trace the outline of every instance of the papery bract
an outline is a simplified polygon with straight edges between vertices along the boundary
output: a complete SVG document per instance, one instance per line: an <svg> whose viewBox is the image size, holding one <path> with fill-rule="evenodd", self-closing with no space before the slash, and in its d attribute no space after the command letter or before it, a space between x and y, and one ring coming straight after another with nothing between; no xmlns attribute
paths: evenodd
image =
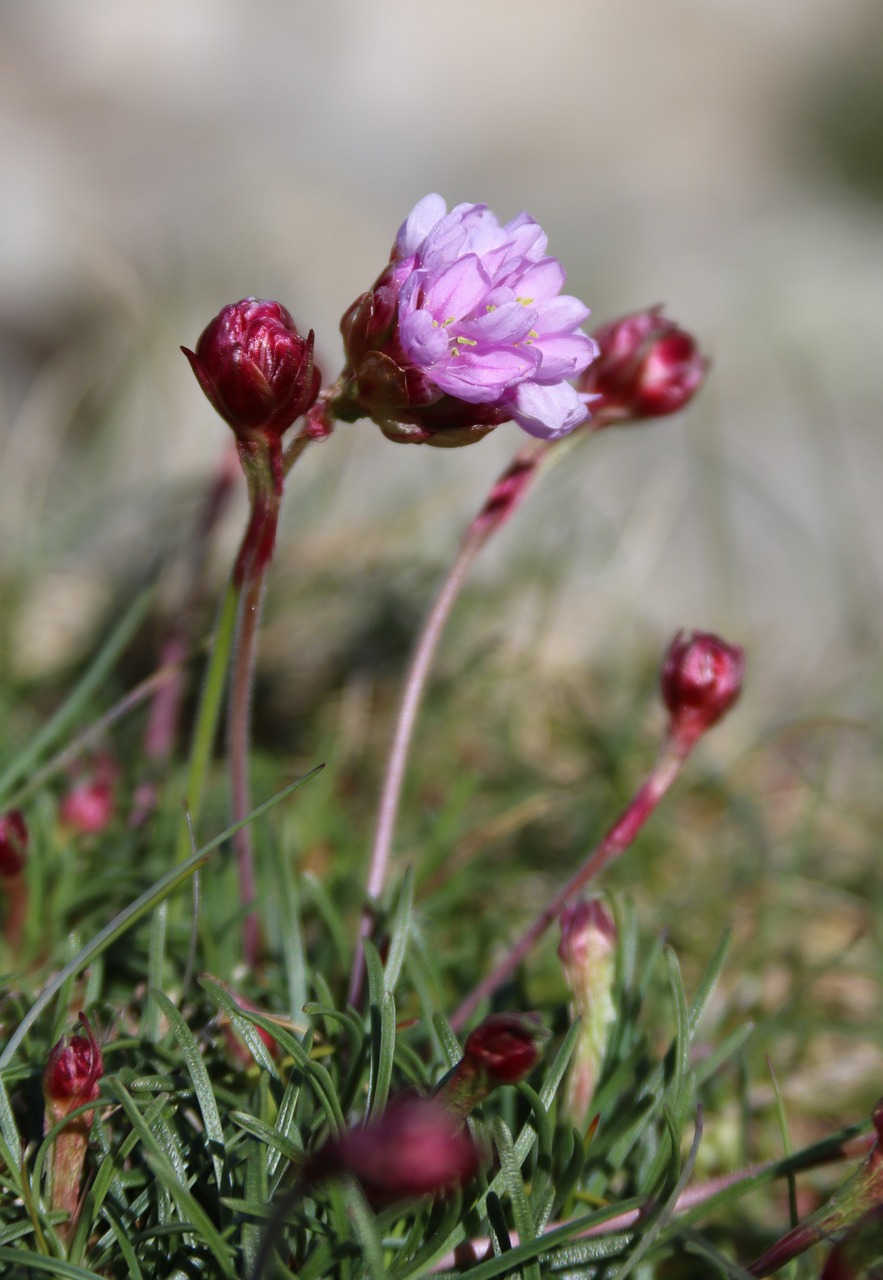
<svg viewBox="0 0 883 1280"><path fill-rule="evenodd" d="M449 445L469 443L510 417L531 434L548 440L567 434L587 418L586 405L567 380L579 376L596 354L596 343L579 328L589 311L578 299L560 293L566 275L558 260L546 254L546 237L536 222L523 212L502 226L484 204L460 204L448 213L442 197L432 194L420 201L399 230L389 263L372 290L358 298L341 322L348 363L334 407L336 415L349 420L371 416L391 438Z"/></svg>

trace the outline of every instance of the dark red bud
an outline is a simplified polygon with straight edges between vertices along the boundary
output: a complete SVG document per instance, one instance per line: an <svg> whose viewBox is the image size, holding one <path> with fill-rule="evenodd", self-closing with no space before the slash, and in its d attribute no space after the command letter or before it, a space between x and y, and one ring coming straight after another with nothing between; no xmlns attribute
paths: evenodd
<svg viewBox="0 0 883 1280"><path fill-rule="evenodd" d="M674 638L665 659L661 675L662 696L671 714L671 733L692 743L723 716L737 700L741 691L745 666L744 652L740 646L728 644L713 634L696 631L688 635L680 631Z"/></svg>
<svg viewBox="0 0 883 1280"><path fill-rule="evenodd" d="M432 1099L409 1097L392 1101L380 1118L328 1141L304 1169L307 1181L316 1181L329 1177L348 1175L358 1180L370 1201L375 1205L390 1204L403 1199L443 1194L468 1181L478 1171L479 1153L467 1129L440 1103Z"/></svg>
<svg viewBox="0 0 883 1280"><path fill-rule="evenodd" d="M11 809L0 815L0 875L4 878L11 877L19 874L25 865L29 836L23 813L18 809Z"/></svg>
<svg viewBox="0 0 883 1280"><path fill-rule="evenodd" d="M599 347L599 354L581 376L577 388L581 392L600 397L592 403L592 419L598 426L676 413L686 405L702 384L708 365L692 335L664 316L659 306L622 317L598 329L593 335Z"/></svg>
<svg viewBox="0 0 883 1280"><path fill-rule="evenodd" d="M544 1045L549 1036L548 1030L540 1023L537 1015L517 1013L490 1014L467 1038L464 1046L463 1063L475 1068L490 1086L517 1083L530 1075L542 1056Z"/></svg>
<svg viewBox="0 0 883 1280"><path fill-rule="evenodd" d="M314 335L311 330L306 339L300 335L289 312L277 302L247 298L224 308L201 334L195 352L182 348L207 399L240 438L263 432L280 438L292 423L312 406L318 394L322 376L313 359Z"/></svg>
<svg viewBox="0 0 883 1280"><path fill-rule="evenodd" d="M48 1116L54 1124L76 1108L95 1099L99 1092L98 1082L103 1074L103 1060L99 1044L85 1015L81 1013L79 1017L85 1033L78 1031L62 1037L50 1052L43 1075L43 1090Z"/></svg>

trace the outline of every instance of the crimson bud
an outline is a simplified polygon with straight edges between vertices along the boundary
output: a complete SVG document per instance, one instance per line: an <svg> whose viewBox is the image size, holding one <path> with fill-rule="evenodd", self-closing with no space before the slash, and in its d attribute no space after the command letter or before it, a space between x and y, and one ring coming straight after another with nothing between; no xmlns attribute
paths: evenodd
<svg viewBox="0 0 883 1280"><path fill-rule="evenodd" d="M670 731L672 735L691 745L724 715L736 701L741 691L745 667L744 650L739 646L729 644L713 634L697 631L690 634L678 632L668 649L661 675L661 688L663 699L671 714Z"/></svg>
<svg viewBox="0 0 883 1280"><path fill-rule="evenodd" d="M78 1031L62 1037L50 1052L43 1075L43 1090L46 1109L46 1129L56 1123L78 1107L97 1098L99 1091L98 1083L104 1070L100 1046L85 1015L81 1013L79 1017L85 1033Z"/></svg>
<svg viewBox="0 0 883 1280"><path fill-rule="evenodd" d="M322 376L313 358L314 336L312 329L305 339L299 333L289 311L277 302L250 297L225 307L202 332L194 352L182 346L205 396L240 439L261 433L280 438L293 422L310 408L317 398Z"/></svg>
<svg viewBox="0 0 883 1280"><path fill-rule="evenodd" d="M601 353L584 371L578 382L578 391L600 398L592 402L592 418L596 426L666 415L677 412L685 406L702 384L708 365L692 335L664 316L660 306L615 319L592 334Z"/></svg>

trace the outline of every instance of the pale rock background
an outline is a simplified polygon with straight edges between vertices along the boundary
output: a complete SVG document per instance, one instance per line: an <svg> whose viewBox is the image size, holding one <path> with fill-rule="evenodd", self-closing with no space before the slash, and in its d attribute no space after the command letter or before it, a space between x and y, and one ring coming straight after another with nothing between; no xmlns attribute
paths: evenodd
<svg viewBox="0 0 883 1280"><path fill-rule="evenodd" d="M192 343L220 305L252 292L284 301L303 328L314 327L327 376L340 367L339 314L381 269L399 222L426 191L488 203L504 220L524 207L539 220L597 321L656 301L700 336L715 365L706 391L682 419L598 437L550 480L500 538L479 572L492 575L530 566L559 588L525 598L500 637L536 649L539 661L573 666L614 645L623 653L685 625L713 627L750 646L751 674L743 723L810 711L866 717L879 692L883 508L879 499L883 442L883 9L878 0L479 0L466 7L421 0L150 0L25 0L0 6L0 573L24 580L8 658L27 674L51 667L114 593L114 572L163 536L212 470L226 441L176 347ZM392 446L363 424L341 430L290 481L286 555L321 526L345 554L390 530L441 570L456 535L519 440L511 425L474 448L450 452Z"/></svg>

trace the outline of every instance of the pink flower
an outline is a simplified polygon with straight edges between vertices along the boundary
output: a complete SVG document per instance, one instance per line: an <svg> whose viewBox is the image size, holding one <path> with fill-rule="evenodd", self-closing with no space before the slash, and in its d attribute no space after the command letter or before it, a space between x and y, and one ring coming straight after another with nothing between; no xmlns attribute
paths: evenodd
<svg viewBox="0 0 883 1280"><path fill-rule="evenodd" d="M448 213L442 197L434 194L421 200L400 228L389 264L370 292L361 296L345 315L341 325L349 365L343 380L343 394L333 406L336 415L350 420L369 415L393 438L438 444L466 444L511 417L529 434L550 440L566 434L588 418L585 402L568 382L582 372L597 353L596 343L578 328L589 313L580 300L560 293L566 275L558 260L546 254L546 237L536 222L523 212L502 226L484 204L460 204Z"/></svg>

